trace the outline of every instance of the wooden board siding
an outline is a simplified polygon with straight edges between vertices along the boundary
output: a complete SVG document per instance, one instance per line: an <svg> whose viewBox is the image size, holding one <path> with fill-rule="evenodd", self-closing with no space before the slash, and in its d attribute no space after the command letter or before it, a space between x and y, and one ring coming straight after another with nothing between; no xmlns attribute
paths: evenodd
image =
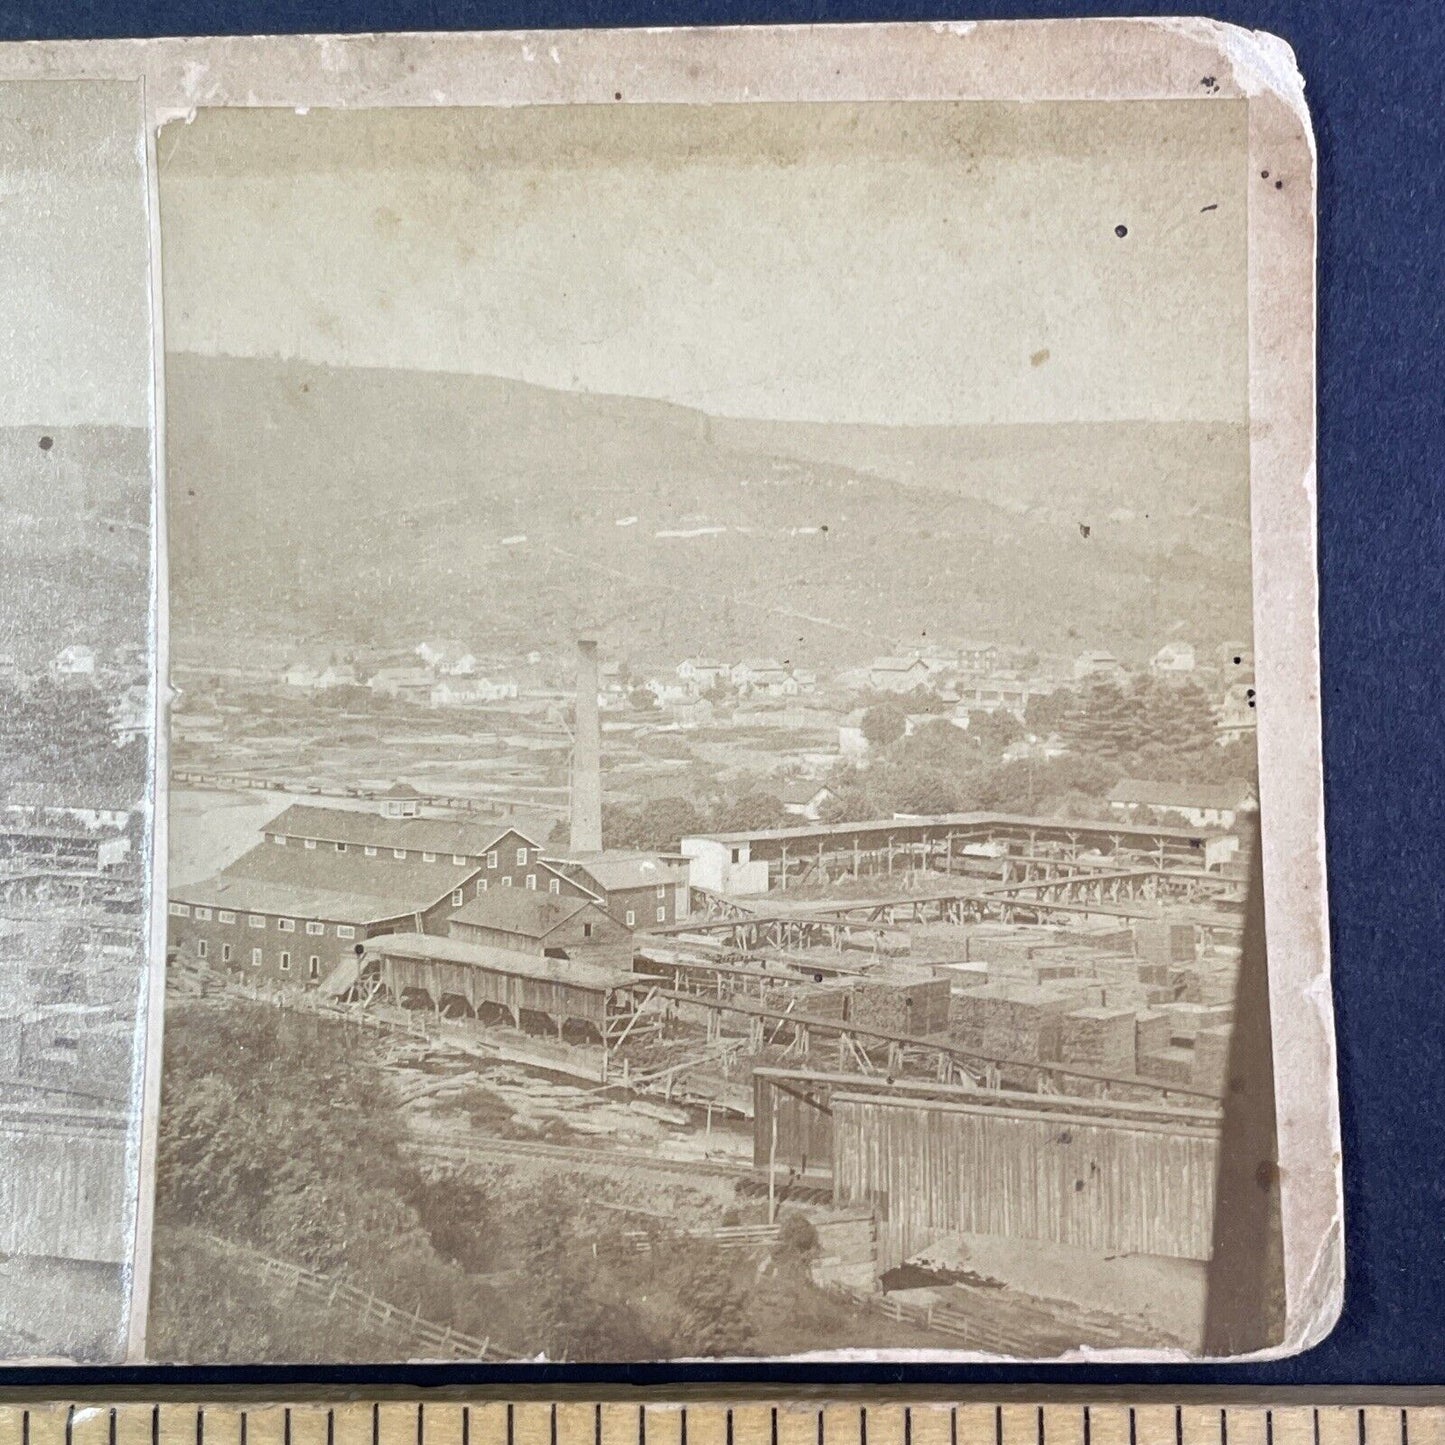
<svg viewBox="0 0 1445 1445"><path fill-rule="evenodd" d="M603 1033L612 989L588 983L528 975L525 958L519 958L516 971L442 958L420 958L405 954L389 954L383 941L381 952L381 979L398 999L407 988L423 988L435 1002L449 996L464 998L473 1009L489 1003L502 1007L516 1019L523 1008L559 1021L578 1019Z"/></svg>
<svg viewBox="0 0 1445 1445"><path fill-rule="evenodd" d="M99 1116L92 1120L0 1117L0 1254L51 1257L108 1264L127 1264L130 1258L128 1233L133 1211L127 1169L125 1120L119 1116Z"/></svg>
<svg viewBox="0 0 1445 1445"><path fill-rule="evenodd" d="M1205 1261L1211 1253L1218 1134L1210 1130L1026 1113L953 1104L891 1101L880 1096L833 1095L835 1203L847 1207L873 1206L877 1214L881 1268L892 1267L943 1236L968 1233L1042 1240L1108 1254L1139 1253Z"/></svg>
<svg viewBox="0 0 1445 1445"><path fill-rule="evenodd" d="M760 1069L753 1076L754 1102L754 1166L766 1170L771 1160L779 1170L814 1173L831 1169L833 1150L833 1125L828 1085L814 1085L794 1079L784 1079L781 1084ZM806 1101L810 1098L822 1104L822 1109ZM773 1124L777 1130L774 1143Z"/></svg>
<svg viewBox="0 0 1445 1445"><path fill-rule="evenodd" d="M540 938L506 929L458 919L451 920L448 935L461 941L495 949L541 954L558 949L568 958L626 970L631 968L633 948L632 934L618 923L598 905L580 912ZM592 931L590 938L584 931L589 925Z"/></svg>
<svg viewBox="0 0 1445 1445"><path fill-rule="evenodd" d="M343 958L354 957L355 945L366 938L366 927L350 923L352 937L340 938L336 922L326 922L321 936L307 935L305 919L294 920L295 930L281 932L276 916L263 915L265 927L250 928L246 911L212 909L210 919L172 916L168 918L168 947L181 949L219 973L236 975L252 984L290 988L314 987L326 978ZM309 958L314 955L318 958L318 978L309 979ZM290 968L283 971L280 966L282 952L291 954ZM233 913L236 921L229 923L220 920L222 911ZM260 962L253 962L253 949L261 949ZM205 958L200 955L199 944L205 942ZM225 958L225 947L230 946L231 958ZM404 926L415 926L409 919Z"/></svg>

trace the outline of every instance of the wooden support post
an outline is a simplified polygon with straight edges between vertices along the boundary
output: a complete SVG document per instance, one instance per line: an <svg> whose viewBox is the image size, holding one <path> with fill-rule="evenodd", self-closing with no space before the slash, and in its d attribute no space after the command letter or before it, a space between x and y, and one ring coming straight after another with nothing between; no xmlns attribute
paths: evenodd
<svg viewBox="0 0 1445 1445"><path fill-rule="evenodd" d="M775 1177L778 1134L777 1113L778 1103L775 1089L771 1103L771 1123L768 1180L768 1225L776 1224L776 1198Z"/></svg>
<svg viewBox="0 0 1445 1445"><path fill-rule="evenodd" d="M788 867L788 858L787 845L782 843L781 847L780 870L780 886L782 891L786 891L787 887Z"/></svg>

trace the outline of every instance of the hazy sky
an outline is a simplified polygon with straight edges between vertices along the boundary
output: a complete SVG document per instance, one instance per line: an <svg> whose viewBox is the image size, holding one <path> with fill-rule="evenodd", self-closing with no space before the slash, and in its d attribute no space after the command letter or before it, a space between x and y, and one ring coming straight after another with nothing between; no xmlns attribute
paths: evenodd
<svg viewBox="0 0 1445 1445"><path fill-rule="evenodd" d="M661 397L737 416L920 423L1146 419L1246 419L1246 104L1242 100L1170 103L1058 104L639 106L369 112L207 111L163 130L160 147L166 341L168 349L496 374L568 389Z"/></svg>
<svg viewBox="0 0 1445 1445"><path fill-rule="evenodd" d="M0 425L148 424L150 406L151 368L148 257L149 225L144 176L144 134L140 85L120 82L0 82Z"/></svg>

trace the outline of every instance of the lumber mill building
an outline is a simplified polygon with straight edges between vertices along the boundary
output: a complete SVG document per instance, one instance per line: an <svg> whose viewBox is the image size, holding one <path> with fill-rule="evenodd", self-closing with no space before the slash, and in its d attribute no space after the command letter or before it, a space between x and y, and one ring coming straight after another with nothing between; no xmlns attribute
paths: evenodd
<svg viewBox="0 0 1445 1445"><path fill-rule="evenodd" d="M581 959L627 969L632 966L633 938L631 930L616 920L600 903L584 897L563 897L512 889L481 893L449 917L447 932L455 940L556 959Z"/></svg>

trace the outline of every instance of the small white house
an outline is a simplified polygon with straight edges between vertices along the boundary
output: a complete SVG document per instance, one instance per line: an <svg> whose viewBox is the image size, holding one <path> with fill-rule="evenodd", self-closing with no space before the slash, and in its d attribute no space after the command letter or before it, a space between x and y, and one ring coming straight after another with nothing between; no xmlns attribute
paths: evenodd
<svg viewBox="0 0 1445 1445"><path fill-rule="evenodd" d="M731 665L716 659L703 656L686 658L676 667L676 675L682 684L695 693L707 692L720 683L726 684L731 681Z"/></svg>
<svg viewBox="0 0 1445 1445"><path fill-rule="evenodd" d="M837 795L827 784L805 780L788 783L782 791L781 800L786 813L814 822L819 820L827 803Z"/></svg>
<svg viewBox="0 0 1445 1445"><path fill-rule="evenodd" d="M933 671L921 657L881 657L874 660L869 670L869 685L877 691L899 694L910 692L928 685L933 676Z"/></svg>
<svg viewBox="0 0 1445 1445"><path fill-rule="evenodd" d="M1119 659L1109 651L1096 649L1083 651L1074 661L1073 674L1076 680L1100 679L1109 680L1119 680L1124 676L1125 670Z"/></svg>
<svg viewBox="0 0 1445 1445"><path fill-rule="evenodd" d="M1148 780L1123 779L1111 790L1108 800L1111 812L1132 819L1147 815L1163 819L1176 819L1192 827L1231 829L1247 815L1257 813L1259 805L1258 795L1252 783L1240 781L1218 785L1206 784L1178 784Z"/></svg>
<svg viewBox="0 0 1445 1445"><path fill-rule="evenodd" d="M79 644L73 644L64 648L56 657L53 664L53 671L57 677L92 677L96 670L96 654L91 647Z"/></svg>
<svg viewBox="0 0 1445 1445"><path fill-rule="evenodd" d="M689 886L734 896L748 896L766 893L770 885L767 860L751 861L750 844L744 839L737 839L725 834L713 837L686 837L680 840L680 853L689 860Z"/></svg>
<svg viewBox="0 0 1445 1445"><path fill-rule="evenodd" d="M1196 665L1196 656L1194 647L1188 643L1174 642L1162 646L1150 661L1150 671L1156 675L1169 676L1193 673Z"/></svg>

